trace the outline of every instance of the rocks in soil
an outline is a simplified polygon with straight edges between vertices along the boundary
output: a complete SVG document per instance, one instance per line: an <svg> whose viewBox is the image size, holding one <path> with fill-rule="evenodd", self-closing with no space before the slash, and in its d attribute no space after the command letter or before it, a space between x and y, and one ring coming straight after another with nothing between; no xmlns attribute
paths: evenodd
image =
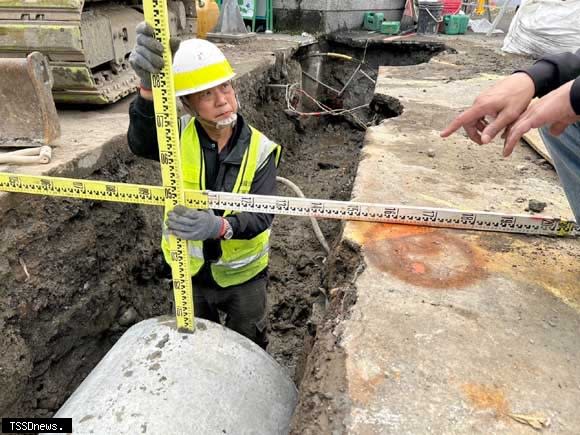
<svg viewBox="0 0 580 435"><path fill-rule="evenodd" d="M401 103L398 99L388 95L378 93L373 95L372 101L368 104L371 111L377 114L382 115L383 119L386 118L395 117L401 115L403 112L403 107Z"/></svg>
<svg viewBox="0 0 580 435"><path fill-rule="evenodd" d="M538 213L542 212L546 208L547 204L544 202L533 199L529 199L528 207L529 211Z"/></svg>
<svg viewBox="0 0 580 435"><path fill-rule="evenodd" d="M529 170L527 169L529 169L527 165L517 165L516 168L517 171L520 172L525 172Z"/></svg>
<svg viewBox="0 0 580 435"><path fill-rule="evenodd" d="M307 268L307 267L315 265L314 261L307 256L305 255L301 255L298 259L296 266L297 271L301 271Z"/></svg>
<svg viewBox="0 0 580 435"><path fill-rule="evenodd" d="M128 326L133 324L136 322L138 315L137 311L132 307L128 307L130 308L126 309L119 319L118 322L121 326Z"/></svg>
<svg viewBox="0 0 580 435"><path fill-rule="evenodd" d="M340 166L333 163L319 162L317 164L319 169L324 170L339 169L340 167Z"/></svg>

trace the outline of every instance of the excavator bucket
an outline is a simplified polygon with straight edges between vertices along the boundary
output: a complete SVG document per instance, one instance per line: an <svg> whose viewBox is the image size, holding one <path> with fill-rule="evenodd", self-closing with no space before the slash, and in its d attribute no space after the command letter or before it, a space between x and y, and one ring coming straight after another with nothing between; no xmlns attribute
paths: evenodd
<svg viewBox="0 0 580 435"><path fill-rule="evenodd" d="M51 92L52 84L52 78L48 63L45 57L40 52L33 52L25 58L0 58L0 147L26 147L50 144L60 136L60 124Z"/></svg>

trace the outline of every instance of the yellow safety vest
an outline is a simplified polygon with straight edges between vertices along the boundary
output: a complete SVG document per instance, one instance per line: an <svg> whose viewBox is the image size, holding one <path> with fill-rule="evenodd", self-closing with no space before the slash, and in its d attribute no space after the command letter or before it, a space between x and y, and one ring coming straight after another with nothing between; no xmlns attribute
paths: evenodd
<svg viewBox="0 0 580 435"><path fill-rule="evenodd" d="M269 259L269 244L270 230L268 229L251 239L233 239L220 241L222 254L217 262L211 264L212 275L218 285L225 287L242 284L255 276L267 267ZM266 163L271 153L276 152L276 165L278 165L281 151L280 147L251 126L251 141L244 154L233 192L243 194L249 193L255 174ZM205 190L205 171L203 154L193 117L181 134L182 170L184 182L184 189ZM196 275L204 265L203 246L203 241L188 241L188 250L190 258L190 269L192 276ZM171 259L169 251L168 233L165 223L169 211L166 206L163 232L162 247L165 259L171 266ZM224 211L224 217L236 213L231 211Z"/></svg>

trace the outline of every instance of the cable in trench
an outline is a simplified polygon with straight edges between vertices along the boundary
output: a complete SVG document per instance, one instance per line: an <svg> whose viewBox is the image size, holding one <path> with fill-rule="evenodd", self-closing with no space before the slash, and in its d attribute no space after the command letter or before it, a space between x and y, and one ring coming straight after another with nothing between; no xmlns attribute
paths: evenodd
<svg viewBox="0 0 580 435"><path fill-rule="evenodd" d="M328 255L330 253L330 249L328 244L323 234L317 221L314 217L309 217L314 232L317 238ZM285 178L279 176L275 179L279 182L290 188L297 196L301 198L305 198L305 197L300 188L296 184L289 180Z"/></svg>

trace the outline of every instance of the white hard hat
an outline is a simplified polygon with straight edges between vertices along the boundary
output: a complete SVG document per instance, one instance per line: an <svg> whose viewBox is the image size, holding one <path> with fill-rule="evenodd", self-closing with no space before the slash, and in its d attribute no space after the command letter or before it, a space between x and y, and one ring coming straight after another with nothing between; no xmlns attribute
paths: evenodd
<svg viewBox="0 0 580 435"><path fill-rule="evenodd" d="M235 73L224 55L218 47L210 42L202 39L190 39L181 42L174 59L173 64L175 91L177 97L199 92L217 86L230 80L235 76Z"/></svg>

